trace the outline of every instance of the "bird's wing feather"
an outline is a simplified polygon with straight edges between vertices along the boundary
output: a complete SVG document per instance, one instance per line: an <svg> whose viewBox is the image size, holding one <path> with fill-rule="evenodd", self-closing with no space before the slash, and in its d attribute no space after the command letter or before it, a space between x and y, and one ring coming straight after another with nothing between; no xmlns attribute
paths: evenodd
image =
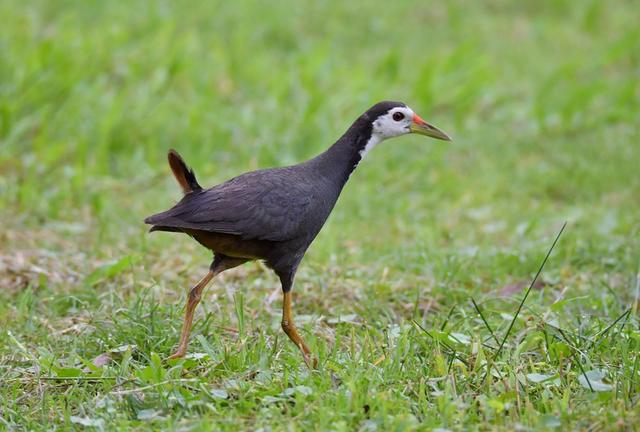
<svg viewBox="0 0 640 432"><path fill-rule="evenodd" d="M221 233L238 235L245 239L255 239L277 241L289 240L298 234L308 215L313 211L314 191L313 185L298 172L290 168L255 171L240 176L207 190L187 195L170 210L148 218L145 222L157 225L196 229Z"/></svg>

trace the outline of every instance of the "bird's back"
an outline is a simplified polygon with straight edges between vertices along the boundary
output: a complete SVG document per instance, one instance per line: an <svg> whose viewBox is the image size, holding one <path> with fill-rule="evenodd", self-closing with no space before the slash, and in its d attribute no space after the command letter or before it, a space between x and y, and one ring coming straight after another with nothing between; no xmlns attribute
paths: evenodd
<svg viewBox="0 0 640 432"><path fill-rule="evenodd" d="M174 230L192 229L238 236L246 240L265 240L278 242L298 239L302 236L309 236L313 239L324 223L338 197L309 163L286 167L266 169L246 173L206 190L194 191L185 195L175 206L168 210L145 219L146 223L159 227L164 227Z"/></svg>

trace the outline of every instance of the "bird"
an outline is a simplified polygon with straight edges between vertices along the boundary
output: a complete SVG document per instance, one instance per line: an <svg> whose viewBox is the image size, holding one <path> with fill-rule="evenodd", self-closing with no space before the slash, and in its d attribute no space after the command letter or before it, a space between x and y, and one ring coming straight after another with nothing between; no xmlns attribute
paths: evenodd
<svg viewBox="0 0 640 432"><path fill-rule="evenodd" d="M327 220L350 176L369 151L384 140L412 133L447 141L452 140L446 133L425 121L403 102L382 101L374 105L357 118L342 136L324 152L304 162L290 166L262 169L245 173L205 190L198 182L194 172L174 149L168 151L168 164L183 193L183 198L168 210L148 217L143 221L151 226L150 232L158 231L187 234L214 254L207 273L188 293L183 324L177 348L168 359L179 359L186 355L195 311L204 289L217 274L251 261L260 260L278 276L283 294L281 328L300 351L308 368L317 368L318 360L300 335L294 322L292 311L292 290L297 270L306 252Z"/></svg>

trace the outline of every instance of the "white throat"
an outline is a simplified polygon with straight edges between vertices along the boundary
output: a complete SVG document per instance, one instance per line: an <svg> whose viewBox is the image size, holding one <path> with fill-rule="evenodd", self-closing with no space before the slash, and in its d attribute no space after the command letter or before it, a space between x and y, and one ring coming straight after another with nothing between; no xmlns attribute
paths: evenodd
<svg viewBox="0 0 640 432"><path fill-rule="evenodd" d="M361 157L360 161L361 160L366 156L371 149L372 149L384 139L381 136L376 133L372 133L372 134L365 146L359 153Z"/></svg>

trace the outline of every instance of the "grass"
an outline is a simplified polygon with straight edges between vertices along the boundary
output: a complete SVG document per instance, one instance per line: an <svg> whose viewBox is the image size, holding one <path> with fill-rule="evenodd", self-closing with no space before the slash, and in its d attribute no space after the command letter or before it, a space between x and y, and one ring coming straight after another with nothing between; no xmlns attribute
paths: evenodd
<svg viewBox="0 0 640 432"><path fill-rule="evenodd" d="M119 430L514 430L632 430L639 419L640 163L640 37L634 1L425 2L374 2L264 3L19 1L9 0L0 4L0 224L0 430L92 429ZM185 236L147 233L141 219L168 206L180 196L164 160L167 148L175 146L194 167L202 184L211 185L250 169L293 163L315 155L335 140L358 114L380 99L400 99L455 138L451 145L409 136L377 147L352 177L328 223L306 256L294 287L295 314L307 340L320 359L321 369L310 372L280 329L280 293L276 278L258 263L224 273L207 291L199 309L188 360L162 363L177 342L186 290L205 272L211 256ZM536 284L525 291L564 221L569 221Z"/></svg>

